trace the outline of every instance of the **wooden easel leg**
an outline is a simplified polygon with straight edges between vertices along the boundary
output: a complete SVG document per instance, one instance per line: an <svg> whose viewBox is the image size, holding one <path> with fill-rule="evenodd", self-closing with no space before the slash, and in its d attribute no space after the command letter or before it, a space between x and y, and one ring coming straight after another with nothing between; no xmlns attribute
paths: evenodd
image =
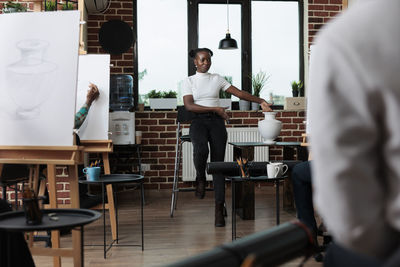
<svg viewBox="0 0 400 267"><path fill-rule="evenodd" d="M80 208L79 191L79 186L77 169L77 165L70 165L69 168L68 172L70 181L70 192L71 204L71 208ZM81 234L79 230L72 230L72 238L74 254L73 258L74 266L77 267L81 267L82 265L83 256L81 253L81 242L82 242L81 238Z"/></svg>
<svg viewBox="0 0 400 267"><path fill-rule="evenodd" d="M46 179L42 180L40 180L39 185L38 196L44 196L46 187Z"/></svg>
<svg viewBox="0 0 400 267"><path fill-rule="evenodd" d="M107 192L108 205L109 209L110 220L112 233L113 240L115 240L117 239L116 222L116 216L114 199L113 188L111 184L108 184L106 188Z"/></svg>
<svg viewBox="0 0 400 267"><path fill-rule="evenodd" d="M33 170L32 184L31 185L33 189L36 196L38 196L39 180L39 165L36 165L32 167L31 170Z"/></svg>
<svg viewBox="0 0 400 267"><path fill-rule="evenodd" d="M102 154L104 169L104 173L107 174L111 174L110 170L109 157L108 152L103 152Z"/></svg>
<svg viewBox="0 0 400 267"><path fill-rule="evenodd" d="M47 167L48 179L48 183L50 208L54 209L57 208L57 204L56 183L56 169L54 164L48 164ZM59 231L52 231L51 234L52 248L60 248L60 235ZM61 265L61 257L59 256L54 256L53 259L53 266L56 267L60 267Z"/></svg>
<svg viewBox="0 0 400 267"><path fill-rule="evenodd" d="M106 188L107 191L108 205L112 235L113 240L117 240L117 233L116 226L117 228L116 215L114 199L113 188L111 184L108 184ZM104 169L104 173L106 174L110 174L110 172L109 157L108 152L103 152L102 154Z"/></svg>
<svg viewBox="0 0 400 267"><path fill-rule="evenodd" d="M72 232L72 243L74 254L73 259L74 267L82 267L83 265L83 254L81 249L83 244L82 245L83 240L81 238L81 233L82 229L78 230L77 229L73 229Z"/></svg>
<svg viewBox="0 0 400 267"><path fill-rule="evenodd" d="M56 186L56 172L55 165L53 164L48 164L47 166L48 182L49 200L50 208L54 209L58 207L57 201Z"/></svg>
<svg viewBox="0 0 400 267"><path fill-rule="evenodd" d="M77 165L70 165L69 168L68 172L69 176L70 192L71 204L71 208L80 208L79 191L79 186L77 169Z"/></svg>

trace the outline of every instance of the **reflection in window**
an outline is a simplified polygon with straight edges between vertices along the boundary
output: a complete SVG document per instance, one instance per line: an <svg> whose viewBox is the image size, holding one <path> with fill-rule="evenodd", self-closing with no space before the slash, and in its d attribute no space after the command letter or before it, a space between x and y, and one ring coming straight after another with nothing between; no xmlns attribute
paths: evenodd
<svg viewBox="0 0 400 267"><path fill-rule="evenodd" d="M222 50L218 49L219 41L225 37L227 29L227 8L226 4L199 4L199 47L206 47L213 50L212 65L209 71L211 73L216 73L225 76L232 77L232 81L233 85L241 89L242 78L241 67L241 5L229 4L229 27L231 35L238 43L238 49L234 50ZM233 100L238 99L233 96Z"/></svg>
<svg viewBox="0 0 400 267"><path fill-rule="evenodd" d="M261 93L261 97L268 100L273 96L274 104L283 104L284 97L291 96L291 81L299 79L299 7L298 2L266 1L252 1L252 71L255 74L261 70L266 72L270 77L266 85Z"/></svg>
<svg viewBox="0 0 400 267"><path fill-rule="evenodd" d="M178 99L182 98L180 90L180 86L182 82L187 76L187 31L187 0L137 0L137 18L138 42L139 102L142 102L145 95L151 90L168 91L172 90L178 92Z"/></svg>

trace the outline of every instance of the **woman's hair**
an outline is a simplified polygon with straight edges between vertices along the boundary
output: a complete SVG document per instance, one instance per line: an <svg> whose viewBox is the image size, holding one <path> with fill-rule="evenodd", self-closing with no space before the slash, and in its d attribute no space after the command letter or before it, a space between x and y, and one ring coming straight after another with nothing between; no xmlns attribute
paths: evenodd
<svg viewBox="0 0 400 267"><path fill-rule="evenodd" d="M211 55L209 56L213 56L213 52L210 49L206 48L198 48L196 49L190 50L189 55L191 58L195 58L197 54L197 53L202 52L207 52Z"/></svg>

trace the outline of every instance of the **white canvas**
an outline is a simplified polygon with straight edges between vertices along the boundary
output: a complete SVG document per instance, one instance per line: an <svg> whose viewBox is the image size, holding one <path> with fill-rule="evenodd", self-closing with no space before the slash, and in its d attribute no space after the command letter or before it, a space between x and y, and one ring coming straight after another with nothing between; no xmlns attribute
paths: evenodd
<svg viewBox="0 0 400 267"><path fill-rule="evenodd" d="M77 97L76 112L80 109L85 102L89 83L93 83L98 87L100 94L98 98L92 104L89 110L87 118L79 129L78 134L81 140L108 140L109 109L109 96L110 74L110 55L81 55L79 57L78 78Z"/></svg>
<svg viewBox="0 0 400 267"><path fill-rule="evenodd" d="M73 130L76 94L79 36L79 11L64 11L62 12L43 12L0 14L0 118L0 145L23 146L73 146Z"/></svg>

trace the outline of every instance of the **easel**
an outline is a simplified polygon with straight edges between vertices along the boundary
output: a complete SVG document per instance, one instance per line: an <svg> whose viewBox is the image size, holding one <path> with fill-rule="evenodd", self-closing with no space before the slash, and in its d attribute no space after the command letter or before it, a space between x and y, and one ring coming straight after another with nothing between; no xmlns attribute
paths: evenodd
<svg viewBox="0 0 400 267"><path fill-rule="evenodd" d="M81 144L83 147L83 153L101 153L103 161L104 171L105 174L111 174L110 170L109 157L109 152L113 152L112 140L81 140ZM109 210L109 212L111 227L113 240L117 240L116 219L115 205L114 202L113 189L111 184L106 186L107 192L107 196L108 202L104 207ZM102 204L92 208L93 209L102 209Z"/></svg>
<svg viewBox="0 0 400 267"><path fill-rule="evenodd" d="M69 169L71 208L79 208L79 193L77 169L77 164L82 161L82 147L74 146L0 146L0 171L2 168L2 164L22 164L47 165L47 174L49 194L50 208L57 208L56 183L56 165L67 165ZM83 264L80 251L81 247L81 233L77 230L72 230L72 241L73 245L72 249L60 248L60 236L59 231L52 231L51 238L52 244L52 248L44 248L34 247L30 248L33 255L46 256L54 256L53 260L54 266L61 266L61 256L68 257L73 257L74 266L82 266ZM35 176L38 176L37 171Z"/></svg>
<svg viewBox="0 0 400 267"><path fill-rule="evenodd" d="M39 165L47 165L47 174L50 208L57 208L56 173L56 165L67 165L68 167L70 190L70 208L80 208L79 197L79 189L77 169L77 164L83 162L82 147L76 146L0 146L0 172L4 163L13 164L31 164L36 165L35 170L30 172L31 183L37 188L39 177ZM83 266L83 259L81 255L82 242L81 231L72 229L72 249L60 248L60 235L59 231L52 231L51 236L52 248L30 247L32 255L47 256L53 256L53 265L57 267L61 266L61 256L68 257L72 257L74 265L78 267ZM20 0L27 2L33 2L33 11L38 12L43 11L43 4L42 0ZM83 38L83 27L81 23L79 50L79 54L85 54ZM82 22L85 14L83 0L78 0L78 8L81 12L81 20Z"/></svg>

